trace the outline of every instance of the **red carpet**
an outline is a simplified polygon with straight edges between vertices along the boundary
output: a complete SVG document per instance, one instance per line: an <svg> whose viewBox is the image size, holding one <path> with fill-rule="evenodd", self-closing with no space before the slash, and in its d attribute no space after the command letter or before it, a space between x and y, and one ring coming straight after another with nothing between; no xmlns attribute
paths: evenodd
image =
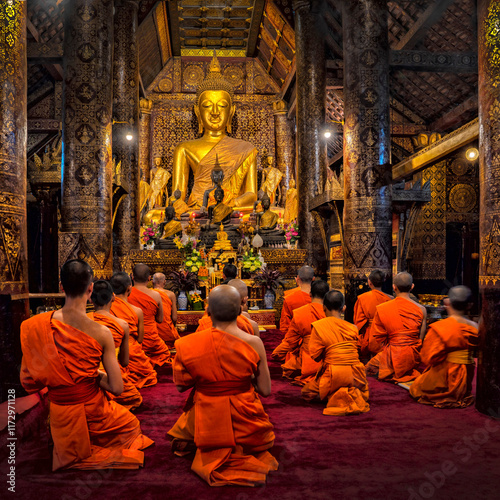
<svg viewBox="0 0 500 500"><path fill-rule="evenodd" d="M157 386L141 391L145 401L137 414L142 423L143 432L156 441L155 447L145 450L146 462L144 468L138 471L50 472L51 462L47 448L48 436L42 435L36 442L19 444L17 453L15 498L43 500L102 499L236 499L281 499L285 500L320 499L497 499L500 485L500 423L481 415L472 407L461 410L440 410L413 403L406 390L369 378L371 411L365 415L346 417L323 417L321 405L303 402L299 397L300 389L282 380L278 363L270 362L273 380L273 395L263 401L276 432L276 445L271 451L280 462L280 470L269 475L267 485L256 488L231 487L211 488L190 471L190 459L176 457L171 453L166 433L175 421L186 397L177 393L168 370L160 371L160 381ZM2 462L0 498L9 498L5 473L8 465ZM262 334L269 353L279 339L277 332Z"/></svg>

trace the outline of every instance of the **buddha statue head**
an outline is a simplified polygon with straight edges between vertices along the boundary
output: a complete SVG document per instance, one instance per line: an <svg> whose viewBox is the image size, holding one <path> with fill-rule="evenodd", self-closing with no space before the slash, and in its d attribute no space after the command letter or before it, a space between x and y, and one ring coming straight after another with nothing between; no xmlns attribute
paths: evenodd
<svg viewBox="0 0 500 500"><path fill-rule="evenodd" d="M221 186L225 176L224 171L221 167L218 160L218 155L216 155L216 159L214 168L212 169L211 176L212 181L214 186Z"/></svg>
<svg viewBox="0 0 500 500"><path fill-rule="evenodd" d="M194 109L199 125L199 133L207 133L217 135L225 135L226 132L231 133L231 122L235 111L235 107L233 103L233 89L231 84L223 78L220 66L214 51L214 55L209 68L209 72L206 78L199 86L197 90L197 99Z"/></svg>
<svg viewBox="0 0 500 500"><path fill-rule="evenodd" d="M261 204L264 211L265 211L269 210L271 203L269 196L266 194L264 194L261 200Z"/></svg>
<svg viewBox="0 0 500 500"><path fill-rule="evenodd" d="M175 211L174 207L170 206L169 206L165 208L165 222L167 222L167 223L173 220L175 216Z"/></svg>
<svg viewBox="0 0 500 500"><path fill-rule="evenodd" d="M173 194L174 198L177 200L179 200L181 197L181 191L178 189L176 189Z"/></svg>

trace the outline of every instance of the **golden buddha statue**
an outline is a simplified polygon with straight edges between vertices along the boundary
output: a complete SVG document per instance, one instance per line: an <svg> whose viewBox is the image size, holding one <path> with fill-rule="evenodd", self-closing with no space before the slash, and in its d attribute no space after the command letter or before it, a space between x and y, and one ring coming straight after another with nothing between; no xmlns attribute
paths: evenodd
<svg viewBox="0 0 500 500"><path fill-rule="evenodd" d="M150 191L150 185L146 181L140 180L139 189L139 202L140 208L139 212L142 213L143 210L146 206L146 204L148 200L148 195Z"/></svg>
<svg viewBox="0 0 500 500"><path fill-rule="evenodd" d="M172 249L177 248L173 240L175 236L181 236L183 229L181 223L177 220L175 220L175 212L174 208L170 206L165 208L165 222L160 224L160 229L162 236L155 243L158 248L163 249Z"/></svg>
<svg viewBox="0 0 500 500"><path fill-rule="evenodd" d="M284 223L289 223L294 220L298 218L298 199L297 190L295 187L295 181L292 177L289 182L289 187L286 193L285 207L283 219L284 219Z"/></svg>
<svg viewBox="0 0 500 500"><path fill-rule="evenodd" d="M224 172L224 180L222 186L225 194L223 202L230 207L252 207L257 191L257 150L250 142L228 137L226 132L231 132L231 123L235 110L233 99L233 87L222 76L219 63L214 53L207 78L197 88L197 99L194 109L199 125L199 132L204 134L201 138L180 143L174 151L172 189L181 191L181 198L186 199L190 169L194 175L194 184L186 202L192 211L198 209L202 206L204 193L212 187L211 174L217 156Z"/></svg>
<svg viewBox="0 0 500 500"><path fill-rule="evenodd" d="M189 211L189 208L185 201L181 199L181 191L177 189L174 192L172 197L168 201L168 205L173 207L175 211L176 216L179 217L183 214Z"/></svg>
<svg viewBox="0 0 500 500"><path fill-rule="evenodd" d="M270 198L265 194L261 201L262 207L264 211L260 216L259 221L259 230L270 231L275 229L277 225L279 217L277 213L271 211L270 206L271 205Z"/></svg>
<svg viewBox="0 0 500 500"><path fill-rule="evenodd" d="M282 172L277 168L273 167L273 163L274 159L272 156L267 156L266 160L267 166L262 169L262 181L260 189L266 193L270 199L272 206L280 197L280 191L279 184L283 176Z"/></svg>
<svg viewBox="0 0 500 500"><path fill-rule="evenodd" d="M164 206L163 201L164 194L168 199L167 184L171 176L167 170L161 167L161 158L155 158L155 169L153 170L150 185L150 190L148 196L149 210L153 210L156 206L160 207Z"/></svg>
<svg viewBox="0 0 500 500"><path fill-rule="evenodd" d="M217 239L214 244L212 248L212 250L216 250L217 251L221 250L228 251L232 251L233 249L230 241L229 241L227 233L224 230L224 226L221 222L219 232L217 232Z"/></svg>

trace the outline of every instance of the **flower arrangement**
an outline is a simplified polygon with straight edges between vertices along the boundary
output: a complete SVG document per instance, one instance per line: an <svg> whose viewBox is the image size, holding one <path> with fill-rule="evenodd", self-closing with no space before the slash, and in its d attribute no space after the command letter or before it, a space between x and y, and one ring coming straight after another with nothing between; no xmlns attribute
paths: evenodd
<svg viewBox="0 0 500 500"><path fill-rule="evenodd" d="M173 239L175 244L182 254L184 267L189 271L195 273L205 266L205 257L203 247L199 250L196 248L199 241L192 237L184 235L182 238L176 237Z"/></svg>
<svg viewBox="0 0 500 500"><path fill-rule="evenodd" d="M254 283L258 285L262 286L269 290L274 294L280 285L283 289L285 284L281 278L282 274L277 270L269 270L266 265L254 278Z"/></svg>
<svg viewBox="0 0 500 500"><path fill-rule="evenodd" d="M153 222L153 223L145 227L141 237L144 244L146 244L151 241L153 241L158 238L161 237L160 226L155 222Z"/></svg>
<svg viewBox="0 0 500 500"><path fill-rule="evenodd" d="M242 270L252 273L261 269L264 262L262 256L257 253L253 248L248 249L250 250L245 251L242 257Z"/></svg>
<svg viewBox="0 0 500 500"><path fill-rule="evenodd" d="M285 224L284 231L285 229L285 237L287 241L288 242L292 244L300 238L298 224L296 219L295 219L289 223Z"/></svg>
<svg viewBox="0 0 500 500"><path fill-rule="evenodd" d="M182 291L187 292L197 289L199 283L199 279L197 273L183 270L178 271L174 271L169 275L168 280L169 289L170 289L176 293L178 293Z"/></svg>
<svg viewBox="0 0 500 500"><path fill-rule="evenodd" d="M190 291L188 294L188 299L191 305L192 310L203 310L204 302L200 295L197 291Z"/></svg>

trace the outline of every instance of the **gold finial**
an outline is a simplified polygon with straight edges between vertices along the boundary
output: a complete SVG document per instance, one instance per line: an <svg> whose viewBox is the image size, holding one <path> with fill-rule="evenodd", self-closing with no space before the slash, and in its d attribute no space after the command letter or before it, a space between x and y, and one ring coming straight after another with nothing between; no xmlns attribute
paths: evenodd
<svg viewBox="0 0 500 500"><path fill-rule="evenodd" d="M206 77L197 88L197 100L199 100L200 95L205 91L226 91L233 100L234 91L233 86L223 77L219 61L216 55L216 51L214 50L213 56L209 66L209 70Z"/></svg>
<svg viewBox="0 0 500 500"><path fill-rule="evenodd" d="M213 56L211 62L209 66L209 74L219 73L220 75L221 71L221 67L216 54L216 50L213 51Z"/></svg>

